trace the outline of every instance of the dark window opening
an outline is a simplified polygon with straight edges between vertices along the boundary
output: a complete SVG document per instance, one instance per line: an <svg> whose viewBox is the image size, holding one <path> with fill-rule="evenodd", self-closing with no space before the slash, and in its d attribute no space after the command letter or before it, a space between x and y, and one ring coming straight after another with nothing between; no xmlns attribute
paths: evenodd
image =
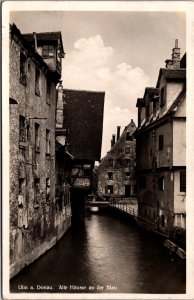
<svg viewBox="0 0 194 300"><path fill-rule="evenodd" d="M50 130L46 129L46 153L49 154L50 154Z"/></svg>
<svg viewBox="0 0 194 300"><path fill-rule="evenodd" d="M164 191L164 176L162 176L158 178L158 186L160 191Z"/></svg>
<svg viewBox="0 0 194 300"><path fill-rule="evenodd" d="M35 74L35 94L39 96L40 96L40 70L37 68L36 67Z"/></svg>
<svg viewBox="0 0 194 300"><path fill-rule="evenodd" d="M46 202L49 203L50 201L50 179L48 178L46 178Z"/></svg>
<svg viewBox="0 0 194 300"><path fill-rule="evenodd" d="M133 141L133 136L128 132L126 135L126 141Z"/></svg>
<svg viewBox="0 0 194 300"><path fill-rule="evenodd" d="M108 178L109 180L113 180L113 172L108 172Z"/></svg>
<svg viewBox="0 0 194 300"><path fill-rule="evenodd" d="M130 159L126 159L125 162L126 166L128 166L129 168L130 164Z"/></svg>
<svg viewBox="0 0 194 300"><path fill-rule="evenodd" d="M42 54L43 58L49 58L54 56L54 46L52 45L45 45L43 46L43 50Z"/></svg>
<svg viewBox="0 0 194 300"><path fill-rule="evenodd" d="M125 178L128 179L130 179L130 172L126 172L125 174Z"/></svg>
<svg viewBox="0 0 194 300"><path fill-rule="evenodd" d="M180 174L180 192L186 192L186 171L181 171Z"/></svg>
<svg viewBox="0 0 194 300"><path fill-rule="evenodd" d="M26 140L26 121L25 117L24 117L20 115L19 118L19 141L21 142L25 142Z"/></svg>
<svg viewBox="0 0 194 300"><path fill-rule="evenodd" d="M146 187L146 178L144 177L140 177L139 181L139 185L140 189L145 189Z"/></svg>
<svg viewBox="0 0 194 300"><path fill-rule="evenodd" d="M20 82L26 85L27 83L27 59L25 55L21 52L20 53Z"/></svg>
<svg viewBox="0 0 194 300"><path fill-rule="evenodd" d="M38 150L40 149L40 125L36 123L35 124L35 149Z"/></svg>
<svg viewBox="0 0 194 300"><path fill-rule="evenodd" d="M40 191L40 178L34 178L34 208L35 208L39 207L40 203L40 196L41 198Z"/></svg>
<svg viewBox="0 0 194 300"><path fill-rule="evenodd" d="M163 150L164 148L164 135L159 135L159 151Z"/></svg>
<svg viewBox="0 0 194 300"><path fill-rule="evenodd" d="M161 226L164 227L165 227L165 218L163 214L161 217Z"/></svg>
<svg viewBox="0 0 194 300"><path fill-rule="evenodd" d="M107 190L107 194L113 194L113 185L108 185L106 189Z"/></svg>
<svg viewBox="0 0 194 300"><path fill-rule="evenodd" d="M131 195L131 185L125 185L125 195L126 197L130 197Z"/></svg>
<svg viewBox="0 0 194 300"><path fill-rule="evenodd" d="M84 177L90 177L91 175L91 170L89 169L84 169Z"/></svg>

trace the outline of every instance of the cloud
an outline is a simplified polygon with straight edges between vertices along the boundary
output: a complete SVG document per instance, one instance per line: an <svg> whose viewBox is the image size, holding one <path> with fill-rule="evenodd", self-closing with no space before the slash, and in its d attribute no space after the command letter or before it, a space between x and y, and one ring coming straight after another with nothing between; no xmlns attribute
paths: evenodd
<svg viewBox="0 0 194 300"><path fill-rule="evenodd" d="M116 126L120 125L124 128L129 123L132 118L137 122L136 100L143 95L144 90L146 86L149 86L149 78L140 67L133 67L131 63L127 62L115 62L114 50L111 46L106 46L101 36L97 35L87 38L81 38L74 43L74 48L67 54L63 64L63 84L64 88L79 89L99 91L105 91L104 129L103 130L103 143L102 156L109 150L111 137L116 130Z"/></svg>

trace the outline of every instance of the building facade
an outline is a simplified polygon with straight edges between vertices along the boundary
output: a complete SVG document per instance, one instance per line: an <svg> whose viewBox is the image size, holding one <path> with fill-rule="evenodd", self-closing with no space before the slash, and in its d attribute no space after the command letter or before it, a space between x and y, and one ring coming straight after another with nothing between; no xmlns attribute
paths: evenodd
<svg viewBox="0 0 194 300"><path fill-rule="evenodd" d="M138 127L135 133L136 141L137 164L136 171L137 184L138 206L139 220L143 222L153 229L169 235L177 228L184 231L186 227L186 135L186 62L185 55L180 61L180 48L178 48L178 41L176 40L172 53L172 59L166 61L166 68L160 69L156 87L146 88L143 98L137 99L138 115Z"/></svg>
<svg viewBox="0 0 194 300"><path fill-rule="evenodd" d="M57 119L57 126L56 130L58 142L59 140L65 145L64 152L67 157L68 171L66 174L66 181L70 190L71 199L72 219L77 222L84 221L85 215L85 200L88 194L91 193L92 187L92 172L94 167L95 161L99 161L101 156L102 133L103 123L103 119L104 101L105 93L101 92L78 90L63 89L62 85L58 90Z"/></svg>
<svg viewBox="0 0 194 300"><path fill-rule="evenodd" d="M61 60L64 55L61 32L39 33L22 35L18 28L14 24L10 26L10 61L9 65L10 79L9 101L10 105L10 122L9 126L10 140L10 234L10 275L11 277L18 273L22 268L30 263L55 244L60 237L56 223L56 213L57 209L55 193L55 124L56 102L56 86L61 76Z"/></svg>
<svg viewBox="0 0 194 300"><path fill-rule="evenodd" d="M98 167L98 195L109 199L112 198L130 198L136 196L136 183L135 176L136 154L136 142L133 135L136 129L135 124L132 119L130 123L125 129L120 137L120 126L117 127L117 137L113 134L111 144L111 149L103 159Z"/></svg>

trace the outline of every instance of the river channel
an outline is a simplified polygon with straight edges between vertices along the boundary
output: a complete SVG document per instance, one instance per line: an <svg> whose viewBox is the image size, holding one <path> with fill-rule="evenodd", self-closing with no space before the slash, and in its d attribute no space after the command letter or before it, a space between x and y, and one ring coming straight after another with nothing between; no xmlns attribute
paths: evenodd
<svg viewBox="0 0 194 300"><path fill-rule="evenodd" d="M186 284L185 265L182 261L178 259L172 260L161 243L156 240L148 233L139 228L134 224L130 224L118 217L108 214L88 213L85 221L85 225L71 228L64 236L57 245L11 280L10 288L11 292L30 292L81 293L152 293L156 294L169 293L185 293ZM24 290L26 286L29 290Z"/></svg>

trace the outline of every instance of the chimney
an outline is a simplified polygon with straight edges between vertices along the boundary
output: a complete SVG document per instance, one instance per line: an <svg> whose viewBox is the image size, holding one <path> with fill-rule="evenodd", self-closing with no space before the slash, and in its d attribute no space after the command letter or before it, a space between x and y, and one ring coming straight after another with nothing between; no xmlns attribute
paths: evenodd
<svg viewBox="0 0 194 300"><path fill-rule="evenodd" d="M176 39L175 42L175 46L172 50L172 59L168 59L165 61L166 65L166 68L171 69L176 69L180 68L180 48L178 48L178 39Z"/></svg>
<svg viewBox="0 0 194 300"><path fill-rule="evenodd" d="M33 32L33 36L34 40L35 51L37 52L37 37L36 32Z"/></svg>
<svg viewBox="0 0 194 300"><path fill-rule="evenodd" d="M115 137L116 137L114 133L112 136L111 145L111 149L115 144Z"/></svg>
<svg viewBox="0 0 194 300"><path fill-rule="evenodd" d="M120 128L122 127L118 126L117 127L117 142L119 140L120 136Z"/></svg>
<svg viewBox="0 0 194 300"><path fill-rule="evenodd" d="M175 46L172 51L172 57L173 65L173 69L177 69L180 68L180 48L178 48L178 39L176 39L175 42Z"/></svg>

